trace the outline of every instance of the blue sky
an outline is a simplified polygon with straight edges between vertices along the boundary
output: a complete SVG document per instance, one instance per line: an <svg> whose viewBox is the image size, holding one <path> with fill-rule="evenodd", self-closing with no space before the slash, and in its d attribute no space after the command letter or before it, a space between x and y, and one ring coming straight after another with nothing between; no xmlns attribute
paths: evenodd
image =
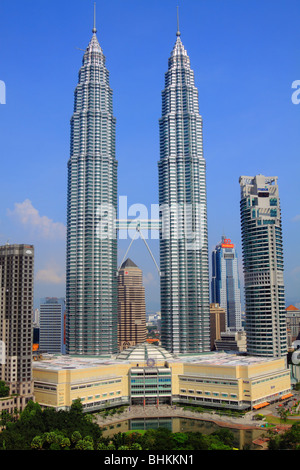
<svg viewBox="0 0 300 470"><path fill-rule="evenodd" d="M286 304L300 302L300 189L297 178L300 172L300 106L292 103L292 83L300 78L300 1L295 0L110 0L97 3L97 35L105 55L112 89L117 127L118 192L120 196L127 196L129 205L138 203L150 206L158 203L158 181L157 162L159 158L158 120L161 114L161 95L169 56L176 39L176 8L179 4L181 38L190 57L199 94L200 112L203 118L204 155L207 163L208 222L210 251L224 233L236 244L241 261L241 242L239 208L240 191L239 176L261 174L279 177L284 239ZM93 1L87 0L14 0L0 0L0 79L6 84L6 105L0 104L0 145L1 167L0 204L0 243L31 243L35 245L35 306L44 296L65 296L65 244L67 169L74 91L83 53L92 35ZM159 310L159 279L155 266L142 241L133 243L129 256L143 269L148 311ZM122 240L119 244L119 261L122 258L131 240ZM155 256L159 260L158 240L147 240Z"/></svg>

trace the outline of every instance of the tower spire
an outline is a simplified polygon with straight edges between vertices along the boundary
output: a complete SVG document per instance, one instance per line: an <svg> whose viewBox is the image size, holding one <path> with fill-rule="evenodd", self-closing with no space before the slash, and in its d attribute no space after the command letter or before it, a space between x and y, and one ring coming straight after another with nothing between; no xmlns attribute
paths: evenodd
<svg viewBox="0 0 300 470"><path fill-rule="evenodd" d="M177 32L176 34L179 38L181 34L179 30L179 8L177 5Z"/></svg>
<svg viewBox="0 0 300 470"><path fill-rule="evenodd" d="M92 29L93 34L96 34L97 33L96 24L96 1L94 4L94 20L93 31Z"/></svg>

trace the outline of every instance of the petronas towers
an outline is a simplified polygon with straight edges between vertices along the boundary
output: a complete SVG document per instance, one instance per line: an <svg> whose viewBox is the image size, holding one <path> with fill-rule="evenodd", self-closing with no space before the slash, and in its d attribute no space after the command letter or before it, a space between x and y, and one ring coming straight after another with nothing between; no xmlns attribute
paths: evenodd
<svg viewBox="0 0 300 470"><path fill-rule="evenodd" d="M167 350L177 353L197 353L209 350L210 335L208 246L206 203L206 169L202 145L202 119L199 114L198 93L194 83L194 74L190 67L190 60L180 38L180 34L178 30L176 42L168 62L168 70L165 76L165 88L162 93L162 116L159 122L160 138L159 185L159 201L162 217L162 226L160 242L162 344Z"/></svg>
<svg viewBox="0 0 300 470"><path fill-rule="evenodd" d="M66 336L68 354L93 355L115 354L118 350L117 297L117 238L114 230L108 231L108 236L99 236L99 224L104 213L117 214L117 163L115 155L115 119L113 115L112 91L109 85L109 74L105 65L105 58L97 38L95 26L92 38L84 54L74 101L74 111L71 121L71 148L68 166L67 251L67 278L66 301L67 313ZM159 121L160 140L159 179L161 303L162 333L162 346L171 352L180 353L198 353L210 350L209 322L209 283L205 161L203 157L202 140L202 122L198 105L198 93L194 83L194 74L190 67L190 60L177 31L177 39L169 60L162 97L162 115Z"/></svg>
<svg viewBox="0 0 300 470"><path fill-rule="evenodd" d="M109 84L109 74L105 64L105 57L99 44L94 27L92 38L84 54L74 101L74 111L71 121L71 153L68 166L67 251L66 303L67 309L66 342L68 354L98 355L117 352L117 242L115 237L100 237L97 231L99 220L99 208L109 207L117 209L117 162L115 156L115 119L113 115L112 94Z"/></svg>

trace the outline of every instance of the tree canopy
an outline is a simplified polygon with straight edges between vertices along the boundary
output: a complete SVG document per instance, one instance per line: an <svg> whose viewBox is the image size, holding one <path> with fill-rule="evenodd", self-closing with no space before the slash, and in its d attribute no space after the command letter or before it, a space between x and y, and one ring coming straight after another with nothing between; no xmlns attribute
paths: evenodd
<svg viewBox="0 0 300 470"><path fill-rule="evenodd" d="M102 433L98 425L91 420L90 416L83 413L81 402L76 400L69 411L57 411L51 408L42 409L39 404L30 400L25 409L21 413L20 418L15 422L8 422L5 429L0 433L0 449L15 450L28 450L32 448L31 445L34 439L34 448L38 448L38 436L42 440L44 435L48 440L44 442L49 443L50 438L49 433L54 432L62 437L54 440L49 445L53 444L52 448L61 448L61 439L65 444L69 441L63 441L65 438L71 440L73 433L78 432L82 440L88 435L95 443L99 440Z"/></svg>
<svg viewBox="0 0 300 470"><path fill-rule="evenodd" d="M9 395L9 388L6 384L5 382L0 380L0 396L1 398L8 397Z"/></svg>

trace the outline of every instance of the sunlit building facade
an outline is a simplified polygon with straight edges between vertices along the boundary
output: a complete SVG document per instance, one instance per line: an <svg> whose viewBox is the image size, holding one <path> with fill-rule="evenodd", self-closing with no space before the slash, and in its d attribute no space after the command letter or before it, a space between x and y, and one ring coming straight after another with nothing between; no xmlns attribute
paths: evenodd
<svg viewBox="0 0 300 470"><path fill-rule="evenodd" d="M32 359L33 327L32 323L33 311L34 265L34 247L30 245L8 244L0 247L0 341L0 378L9 388L9 397L0 399L0 411L4 409L12 413L16 408L23 410L29 400L33 400Z"/></svg>
<svg viewBox="0 0 300 470"><path fill-rule="evenodd" d="M198 92L194 82L194 73L191 69L189 57L183 45L178 30L176 42L168 62L168 70L165 75L165 87L162 93L162 115L159 121L160 141L160 159L158 163L159 175L159 199L162 228L160 236L161 302L161 342L166 349L175 353L196 353L210 350L209 274L208 253L206 185L206 163L203 157L202 138L202 119L199 113Z"/></svg>
<svg viewBox="0 0 300 470"><path fill-rule="evenodd" d="M145 289L143 285L143 273L131 259L127 259L121 266L118 273L118 343L120 351L134 345L145 342L147 337L146 318Z"/></svg>
<svg viewBox="0 0 300 470"><path fill-rule="evenodd" d="M117 355L109 358L94 357L96 358L47 355L33 363L34 389L36 401L43 407L51 407L57 409L69 409L75 400L80 399L84 411L94 411L120 405L130 405L191 404L210 407L243 410L258 409L271 403L280 402L291 396L291 384L290 371L286 367L284 358L267 358L243 356L230 353L213 353L195 355L191 354L177 356L158 346L145 343L126 349Z"/></svg>
<svg viewBox="0 0 300 470"><path fill-rule="evenodd" d="M247 349L249 355L269 357L267 356L280 357L287 355L287 334L285 305L283 249L281 214L277 177L266 177L262 175L257 175L253 177L245 176L240 176L241 198L240 204L244 277L245 287L245 309L246 317Z"/></svg>
<svg viewBox="0 0 300 470"><path fill-rule="evenodd" d="M82 66L79 71L79 79L75 90L74 111L71 121L71 153L68 165L67 251L66 302L67 323L66 332L66 351L70 354L86 354L91 355L117 353L117 243L115 232L102 230L103 214L115 215L117 208L117 162L115 156L115 120L113 113L112 91L109 84L109 73L105 64L105 58L96 35L95 27L92 38L83 56Z"/></svg>

